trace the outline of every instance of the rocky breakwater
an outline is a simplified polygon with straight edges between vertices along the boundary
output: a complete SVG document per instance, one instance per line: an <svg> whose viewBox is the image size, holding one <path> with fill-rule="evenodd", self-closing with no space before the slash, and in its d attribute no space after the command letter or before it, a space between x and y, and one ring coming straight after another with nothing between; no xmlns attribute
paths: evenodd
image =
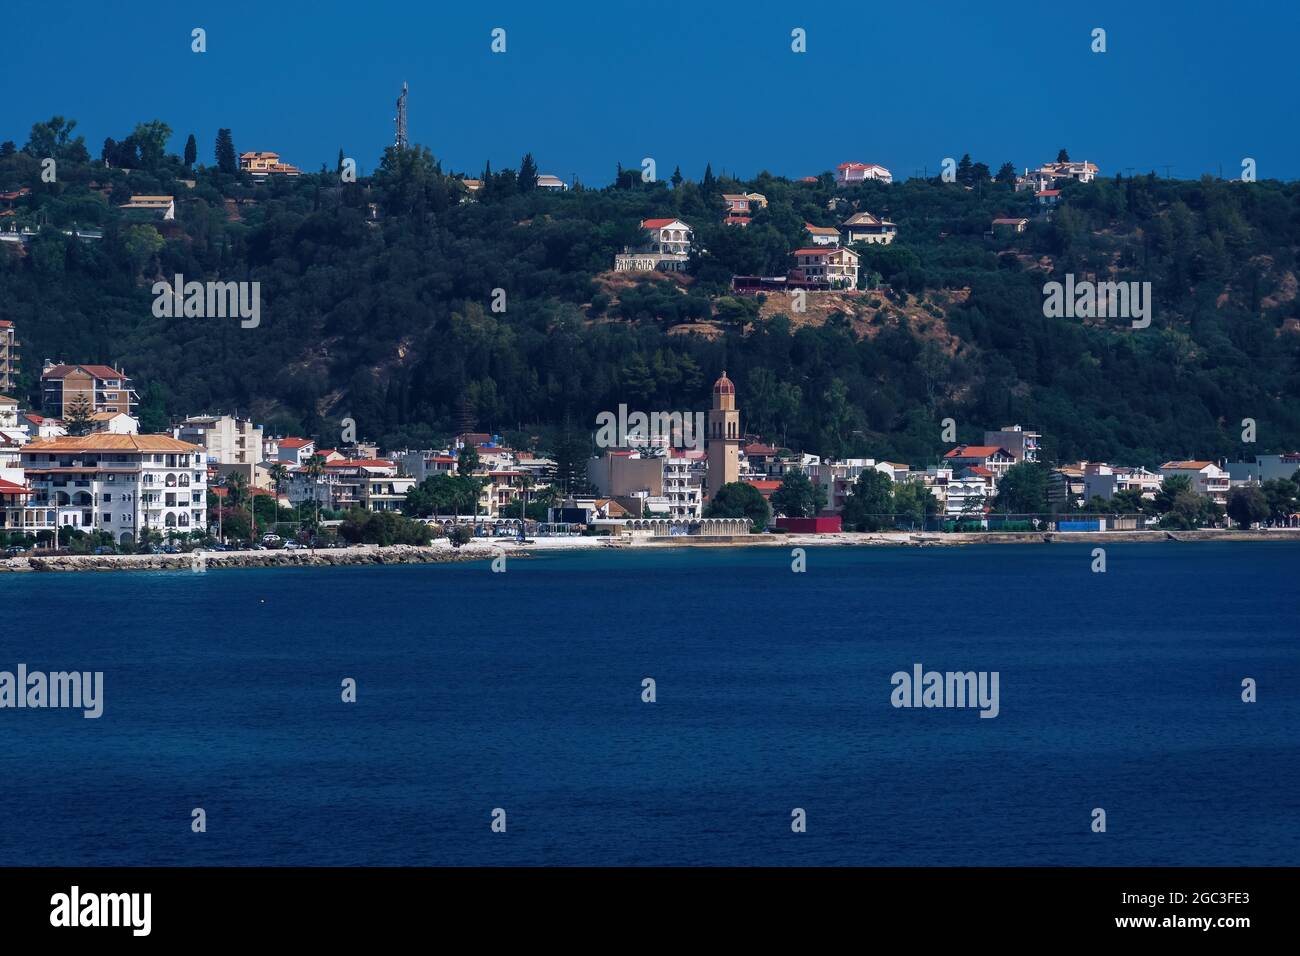
<svg viewBox="0 0 1300 956"><path fill-rule="evenodd" d="M19 556L0 561L0 572L69 572L134 570L153 571L268 567L326 567L377 564L413 564L487 560L500 551L484 546L468 545L462 549L396 545L384 547L372 546L332 549L286 551L282 550L196 553L183 554Z"/></svg>

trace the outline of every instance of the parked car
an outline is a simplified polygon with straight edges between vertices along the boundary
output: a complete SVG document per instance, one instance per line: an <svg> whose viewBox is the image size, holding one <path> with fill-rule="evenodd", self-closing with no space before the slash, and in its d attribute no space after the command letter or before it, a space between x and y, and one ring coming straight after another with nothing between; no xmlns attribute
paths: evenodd
<svg viewBox="0 0 1300 956"><path fill-rule="evenodd" d="M167 545L162 547L161 553L168 554L176 554L180 553L176 547L172 545Z"/></svg>
<svg viewBox="0 0 1300 956"><path fill-rule="evenodd" d="M306 546L295 541L289 541L284 544L284 550L300 550L305 549Z"/></svg>
<svg viewBox="0 0 1300 956"><path fill-rule="evenodd" d="M94 555L105 555L116 554L116 548L112 546L99 546L94 549Z"/></svg>
<svg viewBox="0 0 1300 956"><path fill-rule="evenodd" d="M8 557L13 557L27 553L28 549L23 546L17 545L6 547L4 554Z"/></svg>
<svg viewBox="0 0 1300 956"><path fill-rule="evenodd" d="M272 533L267 533L263 535L261 540L263 544L270 544L282 541L279 535Z"/></svg>

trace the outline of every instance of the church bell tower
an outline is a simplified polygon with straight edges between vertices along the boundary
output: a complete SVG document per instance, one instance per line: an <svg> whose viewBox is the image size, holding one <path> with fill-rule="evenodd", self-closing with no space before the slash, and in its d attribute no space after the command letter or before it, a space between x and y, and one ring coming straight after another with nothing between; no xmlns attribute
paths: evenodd
<svg viewBox="0 0 1300 956"><path fill-rule="evenodd" d="M710 501L722 485L739 481L740 471L741 438L739 414L735 399L735 387L724 371L712 388L712 407L708 416L708 428L706 442L708 465L705 499Z"/></svg>

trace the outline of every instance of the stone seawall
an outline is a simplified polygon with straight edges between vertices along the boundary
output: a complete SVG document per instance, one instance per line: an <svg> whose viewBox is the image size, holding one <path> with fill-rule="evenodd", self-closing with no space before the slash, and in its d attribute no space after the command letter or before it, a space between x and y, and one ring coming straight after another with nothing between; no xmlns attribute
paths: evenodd
<svg viewBox="0 0 1300 956"><path fill-rule="evenodd" d="M443 563L491 559L493 549L468 545L458 551L447 547L399 546L291 551L276 550L229 552L205 552L201 558L205 569L269 567L325 567L385 564ZM197 562L193 554L101 555L71 555L18 557L0 561L0 572L117 571L124 570L158 571L165 570L192 570Z"/></svg>

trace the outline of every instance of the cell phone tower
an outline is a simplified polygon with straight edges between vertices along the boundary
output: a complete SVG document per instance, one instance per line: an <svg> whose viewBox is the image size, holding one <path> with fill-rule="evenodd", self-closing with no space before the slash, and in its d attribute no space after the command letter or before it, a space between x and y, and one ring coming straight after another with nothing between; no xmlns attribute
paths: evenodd
<svg viewBox="0 0 1300 956"><path fill-rule="evenodd" d="M407 104L408 84L404 81L401 94L396 102L397 114L395 119L396 125L396 132L395 147L399 150L405 150L408 146L407 115Z"/></svg>

